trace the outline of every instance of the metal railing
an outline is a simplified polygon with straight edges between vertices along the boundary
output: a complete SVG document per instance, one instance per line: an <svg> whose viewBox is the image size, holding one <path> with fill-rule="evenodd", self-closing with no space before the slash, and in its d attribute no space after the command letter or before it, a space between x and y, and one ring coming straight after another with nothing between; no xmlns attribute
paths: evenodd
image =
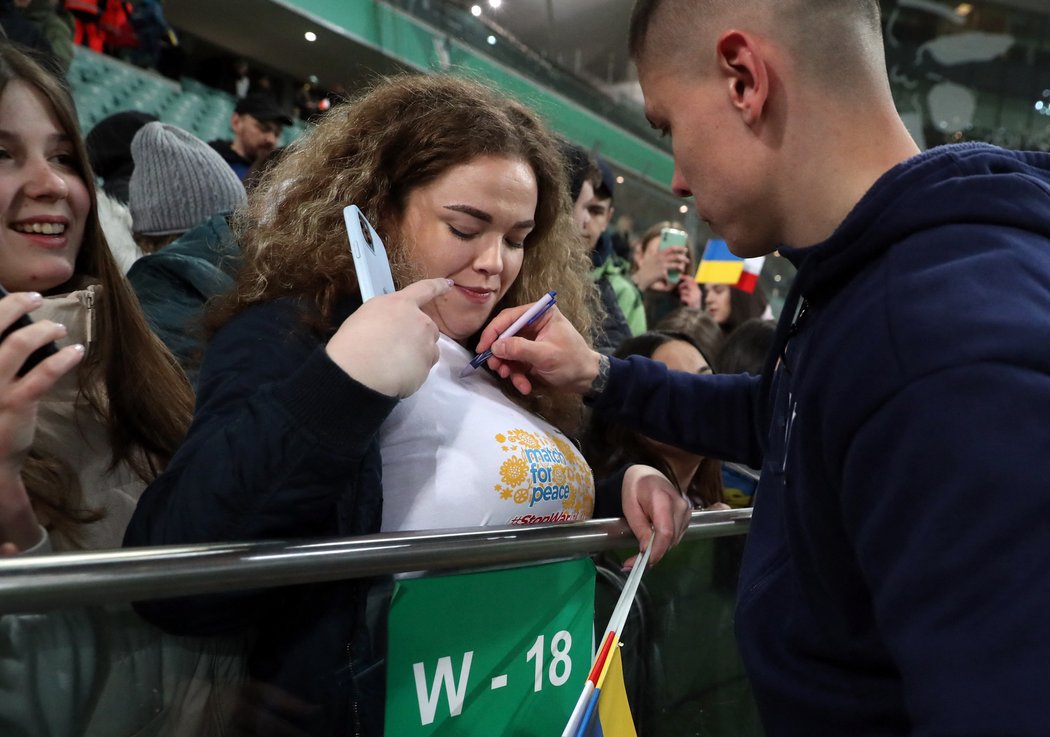
<svg viewBox="0 0 1050 737"><path fill-rule="evenodd" d="M0 560L0 610L3 614L42 611L243 589L270 587L407 572L489 567L579 556L632 546L635 538L623 520L604 519L577 523L520 527L477 528L386 534L295 543L277 542L162 546L87 553L67 553ZM745 534L750 527L751 509L694 512L684 540L695 540Z"/></svg>

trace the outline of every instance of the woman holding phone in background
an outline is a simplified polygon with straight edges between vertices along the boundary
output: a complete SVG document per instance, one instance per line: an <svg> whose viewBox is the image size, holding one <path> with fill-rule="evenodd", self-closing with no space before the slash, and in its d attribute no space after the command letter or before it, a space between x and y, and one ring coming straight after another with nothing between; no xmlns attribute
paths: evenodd
<svg viewBox="0 0 1050 737"><path fill-rule="evenodd" d="M0 282L11 294L0 301L0 324L5 329L27 313L35 323L10 333L0 345L0 544L4 553L118 547L139 494L167 462L185 433L192 408L192 393L179 367L151 333L105 242L96 213L94 182L70 97L58 81L11 45L0 42L0 264ZM19 377L27 356L53 340L63 348Z"/></svg>
<svg viewBox="0 0 1050 737"><path fill-rule="evenodd" d="M690 266L692 261L691 244L682 224L671 221L663 221L653 225L642 234L634 251L632 278L642 292L646 310L647 324L652 328L669 313L681 307L699 308L702 297L700 287L692 277ZM664 240L664 232L682 234L682 238L677 241Z"/></svg>
<svg viewBox="0 0 1050 737"><path fill-rule="evenodd" d="M386 530L516 524L590 517L594 490L589 470L565 433L575 431L581 419L580 401L541 392L523 402L484 369L458 379L489 316L505 306L529 303L556 289L558 308L585 334L592 320L587 257L577 248L560 149L534 113L477 83L435 74L387 79L352 103L337 107L290 149L255 189L238 227L245 261L236 289L218 308L200 376L197 413L187 441L165 473L146 492L128 531L127 545L352 536ZM349 581L279 591L197 598L141 608L150 618L174 630L227 631L251 625L260 631L252 662L256 680L313 707L288 713L275 698L266 707L310 734L378 734L382 717L381 668L374 668L364 622L365 582ZM347 204L358 205L385 242L398 292L361 303L342 215ZM645 538L653 508L661 531L676 528L655 541L654 556L669 544L688 515L680 498L624 502L644 512ZM542 462L554 478L537 493L530 477Z"/></svg>

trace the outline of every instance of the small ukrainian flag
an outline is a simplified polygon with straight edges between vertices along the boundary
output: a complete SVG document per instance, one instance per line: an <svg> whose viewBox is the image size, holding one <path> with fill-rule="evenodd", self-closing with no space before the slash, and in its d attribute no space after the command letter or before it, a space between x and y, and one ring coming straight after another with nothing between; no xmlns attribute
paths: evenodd
<svg viewBox="0 0 1050 737"><path fill-rule="evenodd" d="M744 270L745 260L731 253L725 241L719 240L709 240L707 244L695 278L696 283L708 283L736 285L740 280Z"/></svg>

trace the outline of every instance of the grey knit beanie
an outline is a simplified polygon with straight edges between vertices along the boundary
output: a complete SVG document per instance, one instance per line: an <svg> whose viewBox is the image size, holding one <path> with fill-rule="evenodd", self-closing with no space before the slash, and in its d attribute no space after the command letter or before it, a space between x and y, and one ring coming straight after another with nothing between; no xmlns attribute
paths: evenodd
<svg viewBox="0 0 1050 737"><path fill-rule="evenodd" d="M134 166L129 189L129 206L135 232L147 235L166 235L183 233L213 215L234 210L246 201L245 189L236 174L220 155L207 144L183 129L159 122L151 122L141 128L132 141L131 150Z"/></svg>

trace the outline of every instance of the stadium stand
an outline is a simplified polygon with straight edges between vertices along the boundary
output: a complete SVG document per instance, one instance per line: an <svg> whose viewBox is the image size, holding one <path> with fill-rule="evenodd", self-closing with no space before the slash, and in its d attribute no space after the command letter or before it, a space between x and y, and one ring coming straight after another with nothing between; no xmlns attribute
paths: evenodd
<svg viewBox="0 0 1050 737"><path fill-rule="evenodd" d="M128 64L112 57L96 53L78 45L67 78L71 86L81 128L86 133L100 120L110 114L125 110L138 110L156 115L161 121L181 127L205 141L231 137L229 123L235 104L233 96L189 78L176 82L151 71ZM300 136L307 124L303 121L298 121L284 130L280 144L285 146Z"/></svg>

